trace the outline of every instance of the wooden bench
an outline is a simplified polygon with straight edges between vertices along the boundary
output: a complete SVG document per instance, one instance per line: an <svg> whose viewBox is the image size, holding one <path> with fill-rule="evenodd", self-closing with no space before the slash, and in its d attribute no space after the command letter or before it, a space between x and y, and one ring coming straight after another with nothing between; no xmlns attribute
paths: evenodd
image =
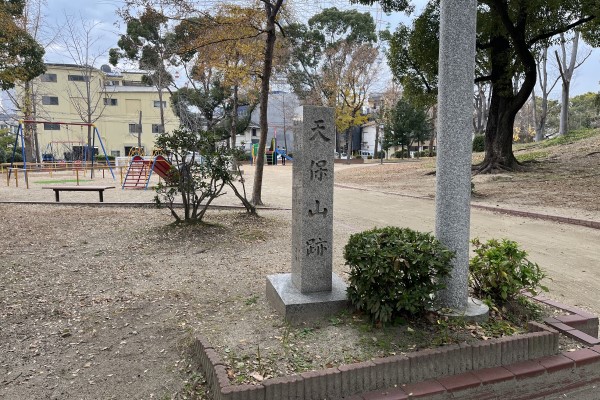
<svg viewBox="0 0 600 400"><path fill-rule="evenodd" d="M103 203L103 194L104 190L109 189L114 189L116 186L67 186L61 185L63 186L46 186L41 189L50 189L54 190L56 202L59 202L59 195L60 191L97 191L99 194L99 201Z"/></svg>

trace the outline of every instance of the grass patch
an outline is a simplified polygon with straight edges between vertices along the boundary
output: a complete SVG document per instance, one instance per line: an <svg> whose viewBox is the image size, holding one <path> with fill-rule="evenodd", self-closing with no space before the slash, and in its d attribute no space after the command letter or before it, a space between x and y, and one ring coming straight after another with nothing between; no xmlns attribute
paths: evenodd
<svg viewBox="0 0 600 400"><path fill-rule="evenodd" d="M549 152L545 151L534 151L536 152L531 152L523 154L520 154L515 156L518 161L522 163L525 162L539 161L540 159L544 159L548 158L549 154Z"/></svg>
<svg viewBox="0 0 600 400"><path fill-rule="evenodd" d="M581 140L600 135L600 130L598 129L590 130L592 129L586 129L584 130L579 130L568 132L568 134L547 140L540 143L542 148L573 143Z"/></svg>
<svg viewBox="0 0 600 400"><path fill-rule="evenodd" d="M60 180L48 180L36 181L32 183L39 184L59 184L74 183L78 183L77 179L64 179ZM80 183L85 182L89 182L92 180L88 180L80 179L79 181Z"/></svg>

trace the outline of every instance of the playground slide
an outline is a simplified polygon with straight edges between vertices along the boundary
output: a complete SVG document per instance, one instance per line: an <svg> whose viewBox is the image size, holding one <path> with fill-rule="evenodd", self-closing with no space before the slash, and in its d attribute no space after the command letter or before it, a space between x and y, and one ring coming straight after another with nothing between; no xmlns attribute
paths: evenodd
<svg viewBox="0 0 600 400"><path fill-rule="evenodd" d="M171 167L171 164L167 159L160 155L157 155L154 161L153 168L154 172L164 179L168 178Z"/></svg>
<svg viewBox="0 0 600 400"><path fill-rule="evenodd" d="M284 152L276 149L275 151L279 156L283 155L287 160L293 161L294 160L290 157Z"/></svg>

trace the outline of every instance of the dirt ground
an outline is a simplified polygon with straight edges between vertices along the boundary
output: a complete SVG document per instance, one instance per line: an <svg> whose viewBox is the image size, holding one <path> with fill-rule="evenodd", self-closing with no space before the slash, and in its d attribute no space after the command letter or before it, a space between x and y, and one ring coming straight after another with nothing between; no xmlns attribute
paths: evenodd
<svg viewBox="0 0 600 400"><path fill-rule="evenodd" d="M263 198L268 205L284 209L260 212L261 219L248 218L236 211L208 211L210 225L173 227L167 211L143 207L96 207L83 205L53 204L54 194L40 186L72 176L30 176L30 189L5 187L6 175L1 175L0 202L36 201L50 204L0 204L1 250L0 276L0 399L168 399L203 398L202 378L191 369L187 348L193 334L204 334L230 362L257 372L251 379L261 380L271 373L267 365L281 365L289 371L364 358L381 351L393 352L393 338L383 337L349 315L315 326L289 328L264 300L265 275L290 271L291 193L292 166L265 167ZM425 174L435 168L431 158L380 165L373 163L356 166L336 165L334 217L334 271L344 277L343 247L351 233L378 226L393 224L426 231L434 230L435 177ZM561 147L561 150L529 148L540 156L529 173L474 177L477 203L600 221L600 153L600 137ZM600 262L600 231L586 228L472 210L472 237L508 237L519 242L549 274L550 297L600 314ZM153 192L106 190L106 203L146 203L152 200ZM63 193L61 202L98 203L97 193ZM218 204L238 204L228 194L218 200ZM248 183L252 182L253 167L244 167ZM95 178L94 184L116 184L110 179Z"/></svg>

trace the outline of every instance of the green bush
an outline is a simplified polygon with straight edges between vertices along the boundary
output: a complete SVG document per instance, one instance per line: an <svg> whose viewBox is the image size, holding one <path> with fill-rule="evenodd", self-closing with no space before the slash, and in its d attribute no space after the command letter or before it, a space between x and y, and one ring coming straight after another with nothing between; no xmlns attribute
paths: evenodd
<svg viewBox="0 0 600 400"><path fill-rule="evenodd" d="M449 274L454 254L437 241L431 234L418 232L407 228L385 227L358 233L351 236L344 250L345 263L350 266L348 294L349 300L356 308L365 312L375 321L385 323L400 315L419 315L433 306L433 295L444 287L440 280Z"/></svg>
<svg viewBox="0 0 600 400"><path fill-rule="evenodd" d="M394 153L394 157L397 158L408 158L409 156L409 155L408 151L404 150L405 151L397 151Z"/></svg>
<svg viewBox="0 0 600 400"><path fill-rule="evenodd" d="M489 303L500 306L516 298L522 290L527 290L535 295L539 290L548 291L546 287L540 284L545 275L538 265L527 259L527 253L519 248L516 242L505 239L500 241L492 239L485 243L481 243L477 238L471 242L475 247L474 251L476 255L470 261L470 284L475 296L484 299Z"/></svg>
<svg viewBox="0 0 600 400"><path fill-rule="evenodd" d="M107 157L109 161L113 161L115 160L115 156L109 155L106 156L103 154L99 155L96 155L96 161L105 162L106 160Z"/></svg>
<svg viewBox="0 0 600 400"><path fill-rule="evenodd" d="M475 135L472 145L472 151L475 152L481 152L485 151L485 136L483 135Z"/></svg>
<svg viewBox="0 0 600 400"><path fill-rule="evenodd" d="M433 150L425 150L415 153L416 156L421 157L425 157L436 156L436 152Z"/></svg>
<svg viewBox="0 0 600 400"><path fill-rule="evenodd" d="M14 162L23 162L23 159L22 152L21 148L17 148L17 149L14 153L14 161L13 158L13 150L11 149L7 149L4 154L5 156L5 161L2 161L7 163ZM28 162L30 161L29 159Z"/></svg>

